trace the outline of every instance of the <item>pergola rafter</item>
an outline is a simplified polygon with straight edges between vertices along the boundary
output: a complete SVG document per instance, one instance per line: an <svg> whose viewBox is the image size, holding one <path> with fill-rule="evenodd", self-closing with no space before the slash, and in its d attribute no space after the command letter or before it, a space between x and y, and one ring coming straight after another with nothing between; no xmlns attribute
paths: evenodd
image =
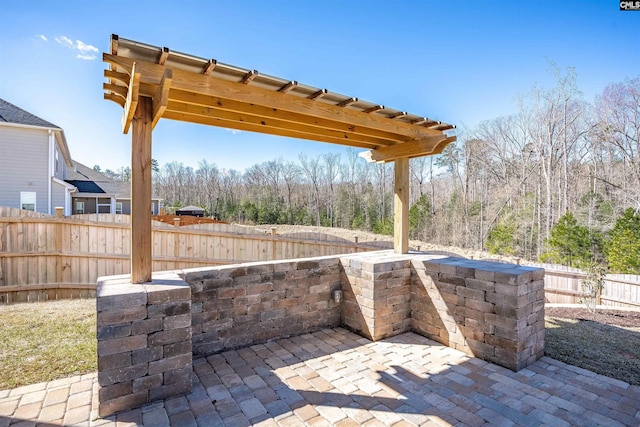
<svg viewBox="0 0 640 427"><path fill-rule="evenodd" d="M440 153L456 137L445 134L455 126L330 91L224 64L212 59L206 59L113 36L111 40L111 52L103 54L103 60L110 65L104 73L109 82L103 84L105 99L113 101L123 108L122 129L126 134L133 123L132 160L132 187L150 193L151 131L161 118L317 141L368 149L365 159L380 162L394 161L396 166L395 251L401 253L408 251L408 158ZM134 193L132 201L132 281L137 283L151 280L151 247L137 245L144 239L138 235L151 227L149 209L141 203L136 203Z"/></svg>

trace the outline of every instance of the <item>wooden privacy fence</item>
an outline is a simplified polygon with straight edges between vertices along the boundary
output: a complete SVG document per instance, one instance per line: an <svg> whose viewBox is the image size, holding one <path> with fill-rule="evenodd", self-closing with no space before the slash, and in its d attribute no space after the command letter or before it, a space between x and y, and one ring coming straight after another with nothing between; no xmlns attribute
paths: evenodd
<svg viewBox="0 0 640 427"><path fill-rule="evenodd" d="M129 216L104 214L80 215L59 218L7 208L0 208L0 303L94 296L97 277L128 274L130 270L129 254L130 242ZM153 221L153 271L160 271L245 262L331 255L389 248L393 242L353 242L334 236L316 233L298 233L290 235L274 235L261 233L252 228L225 224L202 224L180 227Z"/></svg>
<svg viewBox="0 0 640 427"><path fill-rule="evenodd" d="M97 214L77 215L61 218L16 209L0 207L0 303L34 301L95 296L96 279L101 276L129 274L130 215ZM294 233L282 235L269 234L252 227L224 224L199 224L180 227L153 221L153 270L160 271L246 262L321 256L392 248L392 241L364 241L354 242L324 233ZM578 303L581 293L581 279L587 277L582 271L559 265L541 264L526 262L527 265L545 268L545 283L546 303ZM601 304L619 307L640 308L640 277L629 275L608 275L601 296ZM458 255L447 252L429 251L454 256Z"/></svg>
<svg viewBox="0 0 640 427"><path fill-rule="evenodd" d="M582 295L581 280L587 277L586 273L578 269L565 266L527 262L526 265L545 268L545 287L546 303L564 303L573 304L578 303ZM605 278L604 287L600 296L600 303L607 306L640 309L640 275L609 274Z"/></svg>

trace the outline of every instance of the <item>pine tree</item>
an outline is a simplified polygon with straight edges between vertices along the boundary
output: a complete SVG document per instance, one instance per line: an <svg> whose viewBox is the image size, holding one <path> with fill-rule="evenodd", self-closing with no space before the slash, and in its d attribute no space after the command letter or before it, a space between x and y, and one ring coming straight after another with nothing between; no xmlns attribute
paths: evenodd
<svg viewBox="0 0 640 427"><path fill-rule="evenodd" d="M607 258L611 272L615 273L636 274L640 274L640 215L633 208L628 208L618 220L610 233L610 239L607 245Z"/></svg>
<svg viewBox="0 0 640 427"><path fill-rule="evenodd" d="M593 240L589 231L587 228L579 224L574 216L571 212L568 212L559 219L558 223L553 226L550 232L550 237L547 242L550 250L541 256L541 260L545 262L552 262L575 267L579 267L587 265L591 262L594 257L592 246Z"/></svg>
<svg viewBox="0 0 640 427"><path fill-rule="evenodd" d="M485 248L492 254L514 255L516 251L515 246L515 240L514 236L516 231L516 225L513 217L509 216L508 218L497 225L489 231L485 244Z"/></svg>

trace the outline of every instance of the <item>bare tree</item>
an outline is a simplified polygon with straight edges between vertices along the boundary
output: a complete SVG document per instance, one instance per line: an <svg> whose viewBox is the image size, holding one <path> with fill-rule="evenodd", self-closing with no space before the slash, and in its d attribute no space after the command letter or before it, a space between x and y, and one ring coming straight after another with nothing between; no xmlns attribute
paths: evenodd
<svg viewBox="0 0 640 427"><path fill-rule="evenodd" d="M321 226L320 211L320 187L323 170L320 160L321 160L320 156L309 158L304 154L300 154L299 158L303 172L312 187L313 193L313 199L315 203L315 212L316 226Z"/></svg>

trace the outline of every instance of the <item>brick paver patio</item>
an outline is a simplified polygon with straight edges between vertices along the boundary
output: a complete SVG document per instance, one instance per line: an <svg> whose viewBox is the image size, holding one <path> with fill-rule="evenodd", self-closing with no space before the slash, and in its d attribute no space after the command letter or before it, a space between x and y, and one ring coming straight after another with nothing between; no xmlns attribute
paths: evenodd
<svg viewBox="0 0 640 427"><path fill-rule="evenodd" d="M546 357L517 373L466 355L413 333L408 333L374 343L344 329L337 328L254 346L194 360L193 392L187 396L170 399L104 419L97 419L97 388L96 373L0 391L0 426L58 426L62 425L99 426L281 426L401 426L436 425L477 426L487 424L494 426L526 425L572 426L577 425L640 426L640 387L599 375Z"/></svg>

